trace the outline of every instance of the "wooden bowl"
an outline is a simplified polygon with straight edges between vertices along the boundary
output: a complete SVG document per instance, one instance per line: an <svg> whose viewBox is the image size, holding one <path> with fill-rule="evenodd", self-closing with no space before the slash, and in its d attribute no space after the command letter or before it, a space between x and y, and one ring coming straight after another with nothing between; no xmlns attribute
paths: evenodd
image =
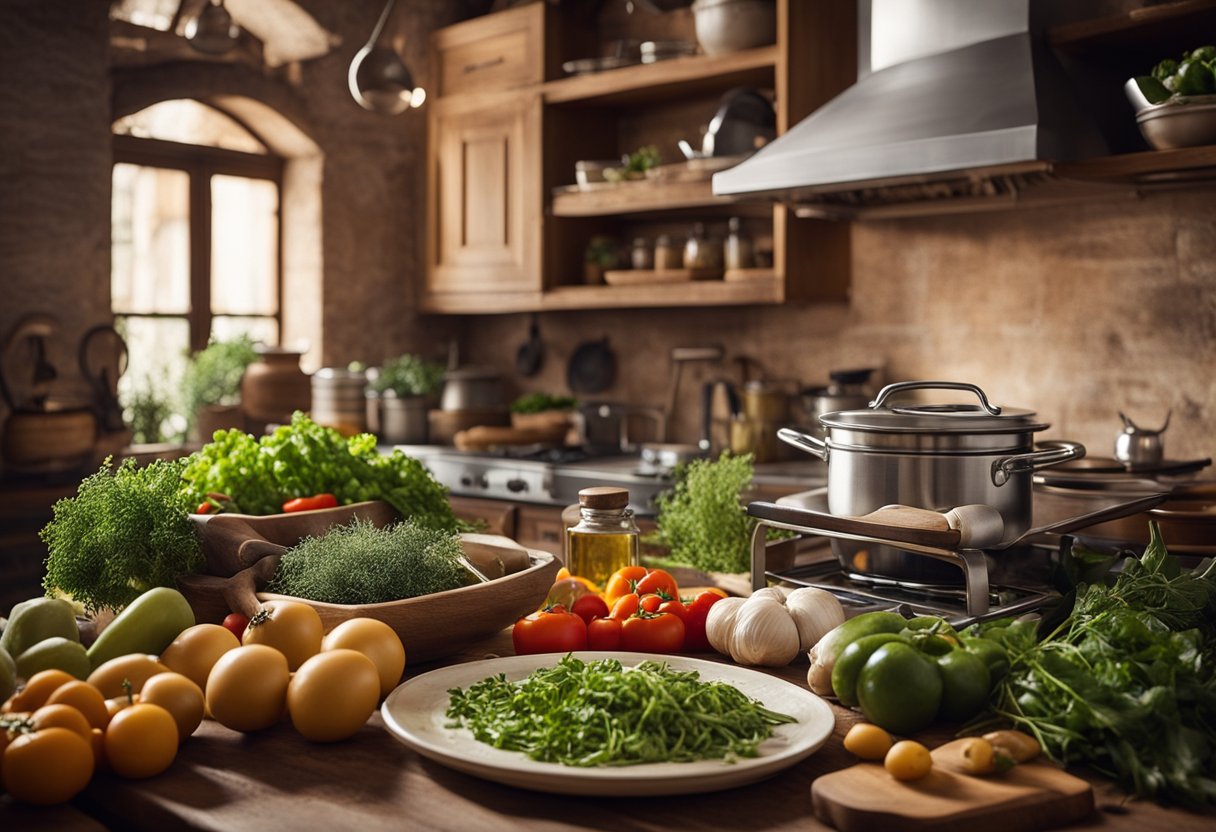
<svg viewBox="0 0 1216 832"><path fill-rule="evenodd" d="M526 549L506 536L466 534L460 536L466 560L487 578L485 582L410 599L363 605L335 604L257 591L273 576L281 551L307 536L322 534L336 524L346 524L357 515L381 527L396 519L397 515L387 503L371 502L307 512L264 516L226 515L192 515L200 533L209 573L180 577L177 586L189 602L199 623L220 623L229 612L238 611L251 616L263 604L278 600L298 601L316 609L327 631L349 618L371 617L389 624L401 638L410 662L425 661L449 655L493 634L541 606L561 564L547 552Z"/></svg>

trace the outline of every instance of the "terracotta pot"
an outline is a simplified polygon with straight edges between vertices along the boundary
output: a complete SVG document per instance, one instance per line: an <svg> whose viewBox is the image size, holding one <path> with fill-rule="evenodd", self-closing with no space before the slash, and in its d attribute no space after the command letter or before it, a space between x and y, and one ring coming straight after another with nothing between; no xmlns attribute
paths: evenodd
<svg viewBox="0 0 1216 832"><path fill-rule="evenodd" d="M50 406L45 411L19 410L10 414L4 424L2 449L5 467L31 472L69 470L86 464L90 461L97 436L97 422L93 412L85 408L69 408L57 409Z"/></svg>
<svg viewBox="0 0 1216 832"><path fill-rule="evenodd" d="M199 408L196 417L196 422L199 439L205 443L211 441L215 432L219 430L233 429L246 430L246 419L240 405L206 405Z"/></svg>
<svg viewBox="0 0 1216 832"><path fill-rule="evenodd" d="M251 427L273 423L287 424L295 410L308 412L311 408L311 385L309 376L300 368L299 361L302 354L298 351L275 349L263 349L257 360L246 369L241 383L242 409L252 423Z"/></svg>

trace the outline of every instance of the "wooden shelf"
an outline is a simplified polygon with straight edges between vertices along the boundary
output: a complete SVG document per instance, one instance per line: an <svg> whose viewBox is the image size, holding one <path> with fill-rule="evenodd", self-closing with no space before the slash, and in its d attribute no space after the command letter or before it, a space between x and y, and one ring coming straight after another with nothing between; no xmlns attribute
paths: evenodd
<svg viewBox="0 0 1216 832"><path fill-rule="evenodd" d="M1148 184L1159 182L1182 182L1216 178L1216 145L1171 150L1149 151L1098 158L1074 163L1059 163L1054 166L1054 172L1062 177L1096 181L1130 182Z"/></svg>
<svg viewBox="0 0 1216 832"><path fill-rule="evenodd" d="M560 190L554 193L552 201L552 214L557 217L586 217L630 214L729 205L739 202L738 198L713 195L711 180L672 183L643 180L592 190Z"/></svg>
<svg viewBox="0 0 1216 832"><path fill-rule="evenodd" d="M1152 61L1160 60L1172 52L1195 48L1211 40L1210 34L1216 27L1216 0L1182 0L1175 2L1138 8L1119 15L1082 20L1053 27L1048 31L1048 39L1052 46L1072 53L1083 54L1088 59L1126 60L1130 55L1145 56Z"/></svg>
<svg viewBox="0 0 1216 832"><path fill-rule="evenodd" d="M778 51L775 45L718 56L700 55L673 59L551 81L543 85L542 92L545 104L590 104L612 106L624 106L723 90L733 86L773 88Z"/></svg>

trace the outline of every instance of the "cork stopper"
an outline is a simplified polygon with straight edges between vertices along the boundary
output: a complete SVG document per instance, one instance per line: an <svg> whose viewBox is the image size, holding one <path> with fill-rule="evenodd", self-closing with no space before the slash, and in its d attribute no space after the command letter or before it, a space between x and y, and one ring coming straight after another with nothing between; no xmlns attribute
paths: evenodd
<svg viewBox="0 0 1216 832"><path fill-rule="evenodd" d="M629 497L627 489L609 486L598 486L581 489L578 493L580 507L599 510L622 509L627 508Z"/></svg>

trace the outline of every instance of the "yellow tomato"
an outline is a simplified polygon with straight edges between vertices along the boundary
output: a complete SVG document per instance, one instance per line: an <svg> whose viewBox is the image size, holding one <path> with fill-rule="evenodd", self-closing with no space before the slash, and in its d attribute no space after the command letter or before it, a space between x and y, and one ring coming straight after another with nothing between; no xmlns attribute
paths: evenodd
<svg viewBox="0 0 1216 832"><path fill-rule="evenodd" d="M86 787L94 771L94 756L90 743L74 731L60 727L50 727L14 738L4 751L3 785L12 797L23 802L39 805L49 805L69 801Z"/></svg>
<svg viewBox="0 0 1216 832"><path fill-rule="evenodd" d="M95 771L105 771L110 770L105 755L105 730L93 727L91 734L91 744L94 756L94 763Z"/></svg>
<svg viewBox="0 0 1216 832"><path fill-rule="evenodd" d="M35 710L45 704L47 700L53 692L63 685L73 681L79 681L72 675L58 669L48 669L34 674L27 681L24 687L12 696L4 705L4 712L26 712Z"/></svg>
<svg viewBox="0 0 1216 832"><path fill-rule="evenodd" d="M304 663L293 677L287 692L288 709L294 728L307 739L320 742L328 742L346 739L359 731L375 709L379 698L380 677L375 665L364 655L353 650L339 648L318 654Z"/></svg>
<svg viewBox="0 0 1216 832"><path fill-rule="evenodd" d="M67 683L55 690L47 700L46 704L62 704L70 706L81 712L93 728L104 728L108 723L110 716L107 710L105 699L97 688L85 682L76 680Z"/></svg>
<svg viewBox="0 0 1216 832"><path fill-rule="evenodd" d="M892 739L889 733L879 726L867 723L858 723L850 728L843 741L844 748L863 760L883 760L893 743Z"/></svg>
<svg viewBox="0 0 1216 832"><path fill-rule="evenodd" d="M910 740L904 740L894 744L884 757L884 767L895 779L903 781L916 780L924 777L929 774L933 764L931 755L927 748L918 742Z"/></svg>
<svg viewBox="0 0 1216 832"><path fill-rule="evenodd" d="M231 729L244 732L258 731L271 726L282 717L289 680L288 660L279 651L260 644L248 644L224 654L215 665L208 679L205 694L207 708L216 721Z"/></svg>
<svg viewBox="0 0 1216 832"><path fill-rule="evenodd" d="M143 654L129 654L111 659L95 669L88 678L88 683L99 689L106 699L127 695L124 681L130 681L130 694L139 693L147 679L158 673L168 672L168 668L156 660L155 656Z"/></svg>
<svg viewBox="0 0 1216 832"><path fill-rule="evenodd" d="M84 739L91 742L91 733L92 727L84 715L74 708L63 704L49 704L40 708L30 716L36 731L52 727L59 727L68 729L79 735Z"/></svg>
<svg viewBox="0 0 1216 832"><path fill-rule="evenodd" d="M205 705L203 691L192 680L181 674L172 672L155 675L146 682L140 695L142 702L159 705L167 710L174 718L178 729L179 741L183 741L194 732L202 721Z"/></svg>
<svg viewBox="0 0 1216 832"><path fill-rule="evenodd" d="M112 771L126 778L139 779L155 776L168 768L176 756L178 744L177 726L172 715L159 705L140 703L124 709L114 716L105 732L105 756Z"/></svg>
<svg viewBox="0 0 1216 832"><path fill-rule="evenodd" d="M108 718L112 720L113 716L122 710L141 701L141 696L137 693L130 696L123 695L105 700Z"/></svg>
<svg viewBox="0 0 1216 832"><path fill-rule="evenodd" d="M276 649L287 658L289 670L295 671L309 658L321 651L323 628L319 615L313 608L300 602L284 601L274 601L266 603L261 611L253 617L246 628L242 641L243 645L264 645Z"/></svg>
<svg viewBox="0 0 1216 832"><path fill-rule="evenodd" d="M208 675L214 665L223 654L240 646L240 641L229 629L216 624L198 624L183 631L160 655L159 659L168 669L187 677L201 689L205 688Z"/></svg>
<svg viewBox="0 0 1216 832"><path fill-rule="evenodd" d="M405 650L398 635L390 626L379 620L367 618L355 618L341 623L325 636L321 650L326 651L343 648L355 650L370 659L377 668L380 681L380 696L384 697L395 688L400 681L406 662Z"/></svg>

